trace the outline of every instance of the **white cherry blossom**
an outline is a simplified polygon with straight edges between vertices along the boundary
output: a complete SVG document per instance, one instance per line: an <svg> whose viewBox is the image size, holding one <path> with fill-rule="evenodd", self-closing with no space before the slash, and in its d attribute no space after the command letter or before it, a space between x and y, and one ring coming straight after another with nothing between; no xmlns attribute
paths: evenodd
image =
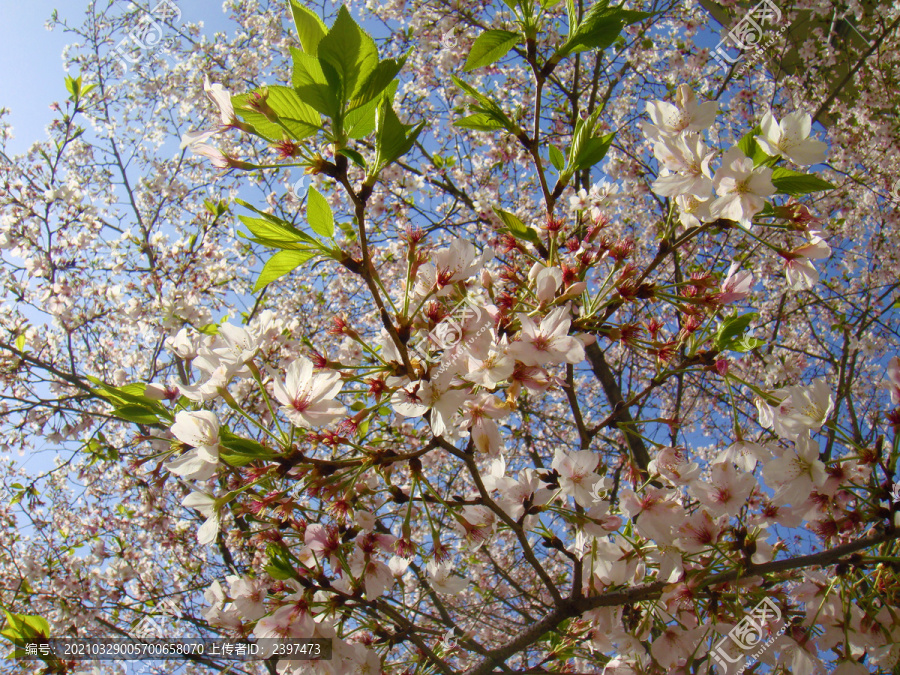
<svg viewBox="0 0 900 675"><path fill-rule="evenodd" d="M291 363L287 369L284 384L278 377L274 378L274 392L276 399L283 405L279 408L295 426L309 428L327 425L345 414L347 409L335 399L342 386L340 374L332 371L313 372L313 363L304 357L299 357Z"/></svg>
<svg viewBox="0 0 900 675"><path fill-rule="evenodd" d="M760 126L763 136L756 136L756 140L765 153L771 156L783 155L800 166L807 166L824 162L828 144L809 137L811 129L811 114L799 111L787 114L779 123L770 111L763 116Z"/></svg>

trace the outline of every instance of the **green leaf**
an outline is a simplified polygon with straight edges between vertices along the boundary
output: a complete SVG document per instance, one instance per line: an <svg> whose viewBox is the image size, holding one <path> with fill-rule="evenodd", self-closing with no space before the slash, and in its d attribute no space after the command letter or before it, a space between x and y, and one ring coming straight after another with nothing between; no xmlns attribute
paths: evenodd
<svg viewBox="0 0 900 675"><path fill-rule="evenodd" d="M315 56L320 40L327 34L327 27L319 16L295 0L289 0L291 11L295 24L300 42L304 51Z"/></svg>
<svg viewBox="0 0 900 675"><path fill-rule="evenodd" d="M220 436L222 446L234 454L249 457L251 461L254 459L272 459L277 453L254 440L237 436L232 433L227 431L223 431Z"/></svg>
<svg viewBox="0 0 900 675"><path fill-rule="evenodd" d="M378 63L362 84L350 105L350 111L372 101L382 94L394 80L404 65L408 55L404 55L401 59L386 59Z"/></svg>
<svg viewBox="0 0 900 675"><path fill-rule="evenodd" d="M65 85L67 90L70 94L71 98L73 101L79 98L81 90L82 78L80 74L76 79L66 74L65 79Z"/></svg>
<svg viewBox="0 0 900 675"><path fill-rule="evenodd" d="M537 231L532 228L525 225L518 217L511 213L493 206L494 211L503 222L508 232L518 239L526 240L534 244L540 244L540 239Z"/></svg>
<svg viewBox="0 0 900 675"><path fill-rule="evenodd" d="M346 7L342 5L337 18L329 31L318 44L317 56L321 63L327 63L335 69L343 88L342 100L352 99L378 63L377 49L374 41L353 19Z"/></svg>
<svg viewBox="0 0 900 675"><path fill-rule="evenodd" d="M467 72L492 64L502 58L522 39L520 34L503 30L486 30L479 35L472 46L463 70Z"/></svg>
<svg viewBox="0 0 900 675"><path fill-rule="evenodd" d="M606 135L597 137L593 136L597 121L603 109L599 108L586 119L577 121L573 135L572 144L569 150L569 155L565 178L568 179L576 171L590 168L603 159L615 137L615 132Z"/></svg>
<svg viewBox="0 0 900 675"><path fill-rule="evenodd" d="M389 100L384 97L378 107L376 115L376 158L374 164L374 174L380 172L383 168L403 155L410 150L424 126L424 121L414 126L406 125L400 122Z"/></svg>
<svg viewBox="0 0 900 675"><path fill-rule="evenodd" d="M568 35L573 35L578 26L577 12L575 5L574 0L566 0L566 8L569 30Z"/></svg>
<svg viewBox="0 0 900 675"><path fill-rule="evenodd" d="M3 609L8 625L0 634L10 640L15 645L21 647L26 642L49 638L50 632L49 624L44 618L34 615L15 614Z"/></svg>
<svg viewBox="0 0 900 675"><path fill-rule="evenodd" d="M347 222L338 223L338 227L339 227L346 238L350 241L354 241L358 238L358 234L357 230L352 223Z"/></svg>
<svg viewBox="0 0 900 675"><path fill-rule="evenodd" d="M20 352L24 351L26 344L26 337L24 333L23 333L16 337L15 346Z"/></svg>
<svg viewBox="0 0 900 675"><path fill-rule="evenodd" d="M615 137L615 132L613 132L601 137L593 137L585 139L574 159L572 167L576 170L589 169L602 160L606 155Z"/></svg>
<svg viewBox="0 0 900 675"><path fill-rule="evenodd" d="M454 121L453 126L481 131L492 131L504 128L504 124L487 113L479 113Z"/></svg>
<svg viewBox="0 0 900 675"><path fill-rule="evenodd" d="M325 237L332 238L334 234L334 221L333 212L327 200L311 185L308 192L306 208L307 210L307 218L311 228L316 233Z"/></svg>
<svg viewBox="0 0 900 675"><path fill-rule="evenodd" d="M752 321L758 318L758 314L751 312L741 315L735 314L725 320L719 325L714 342L717 349L721 351L732 349L732 346L737 343L738 339L747 329Z"/></svg>
<svg viewBox="0 0 900 675"><path fill-rule="evenodd" d="M761 133L761 128L757 126L743 136L737 145L747 157L753 158L754 165L758 165L767 159L768 155L762 150L754 138Z"/></svg>
<svg viewBox="0 0 900 675"><path fill-rule="evenodd" d="M293 570L288 570L281 566L278 566L273 564L265 567L266 572L274 579L279 580L285 580L293 578L297 575Z"/></svg>
<svg viewBox="0 0 900 675"><path fill-rule="evenodd" d="M159 419L152 409L145 406L134 404L129 404L115 409L113 413L116 417L133 423L151 425L156 425L160 423Z"/></svg>
<svg viewBox="0 0 900 675"><path fill-rule="evenodd" d="M318 251L308 250L284 250L277 253L270 258L265 265L254 287L253 292L257 292L275 280L289 273L318 254Z"/></svg>
<svg viewBox="0 0 900 675"><path fill-rule="evenodd" d="M92 376L87 376L88 380L97 387L92 391L112 404L116 409L114 414L129 421L148 424L158 424L160 416L171 419L172 415L160 402L147 398L144 394L147 385L140 383L127 384L121 387L113 387ZM124 415L132 415L140 419L131 419L118 413L124 410Z"/></svg>
<svg viewBox="0 0 900 675"><path fill-rule="evenodd" d="M341 115L340 89L332 87L325 75L319 59L294 48L290 48L293 60L292 85L301 99L318 112L332 119L338 119Z"/></svg>
<svg viewBox="0 0 900 675"><path fill-rule="evenodd" d="M364 169L368 167L365 159L362 154L354 150L347 148L341 148L338 152L343 155L347 157L352 161L358 166Z"/></svg>
<svg viewBox="0 0 900 675"><path fill-rule="evenodd" d="M555 145L549 145L549 158L551 163L558 172L562 171L565 165L565 159L563 154Z"/></svg>
<svg viewBox="0 0 900 675"><path fill-rule="evenodd" d="M765 341L760 339L751 337L744 335L739 339L732 343L729 347L732 351L735 351L745 353L765 345Z"/></svg>
<svg viewBox="0 0 900 675"><path fill-rule="evenodd" d="M239 219L257 239L272 247L296 249L298 247L289 245L301 242L308 244L317 244L316 240L285 221L279 223L266 219L254 218L241 215Z"/></svg>
<svg viewBox="0 0 900 675"><path fill-rule="evenodd" d="M252 125L259 134L272 141L280 141L287 135L297 140L301 140L315 134L321 127L322 120L315 108L305 103L295 89L281 86L269 86L259 90L259 93L267 92L266 102L278 118L278 122L270 120L260 112L249 107L249 101L252 94L243 94L232 98L236 110L243 120Z"/></svg>
<svg viewBox="0 0 900 675"><path fill-rule="evenodd" d="M607 0L602 0L593 5L584 16L581 22L552 58L556 60L571 54L592 49L603 50L610 46L616 39L625 25L637 22L649 17L649 13L623 9L619 7L609 7ZM572 19L570 15L570 25Z"/></svg>
<svg viewBox="0 0 900 675"><path fill-rule="evenodd" d="M350 111L345 115L344 127L349 138L364 138L375 131L377 110L382 100L392 100L400 83L395 80L388 85L382 95L376 97L364 105Z"/></svg>
<svg viewBox="0 0 900 675"><path fill-rule="evenodd" d="M478 91L473 87L455 76L450 76L455 84L468 94L477 100L479 105L471 107L473 112L486 114L490 118L497 122L515 136L521 136L522 130L507 116L499 105L491 99Z"/></svg>
<svg viewBox="0 0 900 675"><path fill-rule="evenodd" d="M314 250L309 244L302 242L290 242L251 237L239 231L238 235L246 238L253 243L272 249L281 250L291 250L295 251ZM317 247L320 243L315 241Z"/></svg>
<svg viewBox="0 0 900 675"><path fill-rule="evenodd" d="M771 180L778 192L795 196L815 192L830 190L836 188L831 183L814 175L795 171L779 167L774 169Z"/></svg>

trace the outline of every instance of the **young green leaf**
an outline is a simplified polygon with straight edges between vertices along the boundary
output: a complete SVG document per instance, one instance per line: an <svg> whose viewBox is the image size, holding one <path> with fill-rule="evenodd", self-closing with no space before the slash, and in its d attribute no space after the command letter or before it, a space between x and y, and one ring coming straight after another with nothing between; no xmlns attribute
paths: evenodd
<svg viewBox="0 0 900 675"><path fill-rule="evenodd" d="M292 15L296 26L299 39L304 51L312 55L316 54L318 45L321 40L327 33L327 29L324 23L319 16L295 0L289 0Z"/></svg>
<svg viewBox="0 0 900 675"><path fill-rule="evenodd" d="M757 318L759 314L751 312L741 315L735 314L727 318L719 325L714 342L717 349L721 351L732 349L739 339L748 328L751 322Z"/></svg>
<svg viewBox="0 0 900 675"><path fill-rule="evenodd" d="M367 168L367 164L365 159L362 154L354 150L347 148L343 148L339 150L339 154L343 155L349 158L353 163L362 168L365 169Z"/></svg>
<svg viewBox="0 0 900 675"><path fill-rule="evenodd" d="M494 212L500 217L509 233L518 239L524 240L534 244L540 244L540 239L536 230L525 225L516 215L493 206Z"/></svg>
<svg viewBox="0 0 900 675"><path fill-rule="evenodd" d="M158 417L149 407L135 404L129 404L115 409L113 413L116 417L133 423L151 425L158 425L160 422Z"/></svg>
<svg viewBox="0 0 900 675"><path fill-rule="evenodd" d="M348 109L352 110L366 104L375 99L386 90L396 77L405 64L408 54L399 59L386 59L378 64L363 82Z"/></svg>
<svg viewBox="0 0 900 675"><path fill-rule="evenodd" d="M749 132L743 136L737 145L744 153L748 157L754 160L754 165L758 165L768 158L765 152L760 148L755 139L755 137L761 134L761 130L758 125Z"/></svg>
<svg viewBox="0 0 900 675"><path fill-rule="evenodd" d="M264 240L281 248L280 244L294 244L300 242L314 244L315 240L305 233L285 221L276 222L266 219L253 218L241 215L239 219L257 239ZM287 248L296 248L292 246L283 246Z"/></svg>
<svg viewBox="0 0 900 675"><path fill-rule="evenodd" d="M79 98L81 92L82 78L80 74L76 79L66 74L65 81L66 90L70 93L70 97L73 101Z"/></svg>
<svg viewBox="0 0 900 675"><path fill-rule="evenodd" d="M509 131L512 135L519 136L522 132L521 128L517 125L505 114L500 106L494 101L477 90L473 87L455 76L450 76L455 84L468 94L477 100L479 105L470 107L473 113L483 113Z"/></svg>
<svg viewBox="0 0 900 675"><path fill-rule="evenodd" d="M492 64L505 56L522 39L521 34L503 30L486 30L479 35L472 46L464 68L464 72L469 72L478 68Z"/></svg>
<svg viewBox="0 0 900 675"><path fill-rule="evenodd" d="M340 118L341 110L340 89L332 86L326 77L319 59L294 48L291 48L293 63L292 84L301 100L318 112L332 119Z"/></svg>
<svg viewBox="0 0 900 675"><path fill-rule="evenodd" d="M308 250L284 250L277 253L270 258L265 265L254 287L253 292L257 292L275 280L289 273L318 254L318 251Z"/></svg>
<svg viewBox="0 0 900 675"><path fill-rule="evenodd" d="M307 218L311 228L316 233L325 237L332 238L334 234L334 223L333 212L328 202L315 188L311 186L308 193L307 200Z"/></svg>
<svg viewBox="0 0 900 675"><path fill-rule="evenodd" d="M593 49L602 50L610 46L620 34L625 25L638 22L652 15L648 13L631 10L626 10L619 7L609 7L605 0L600 0L589 9L578 26L554 55L553 59L557 61L561 58L575 53ZM570 15L570 24L572 19Z"/></svg>
<svg viewBox="0 0 900 675"><path fill-rule="evenodd" d="M504 124L493 117L493 116L487 113L478 113L462 118L453 122L453 126L481 131L492 131L504 128Z"/></svg>
<svg viewBox="0 0 900 675"><path fill-rule="evenodd" d="M591 168L605 157L615 137L615 131L600 137L593 137L585 139L573 161L572 167L577 171Z"/></svg>
<svg viewBox="0 0 900 675"><path fill-rule="evenodd" d="M400 122L389 100L382 98L376 114L376 157L373 168L373 173L377 174L386 166L400 157L411 149L423 127L424 121L414 126L406 125Z"/></svg>
<svg viewBox="0 0 900 675"><path fill-rule="evenodd" d="M347 136L354 139L363 138L369 135L375 130L376 113L382 99L392 100L399 85L399 80L392 80L379 97L377 96L364 105L349 111L344 118L344 126Z"/></svg>
<svg viewBox="0 0 900 675"><path fill-rule="evenodd" d="M254 440L248 439L235 435L229 431L222 430L220 434L222 446L234 453L240 455L249 456L253 459L272 459L277 453Z"/></svg>
<svg viewBox="0 0 900 675"><path fill-rule="evenodd" d="M555 145L549 145L549 158L551 163L558 172L562 171L565 165L565 159L563 154Z"/></svg>
<svg viewBox="0 0 900 675"><path fill-rule="evenodd" d="M795 196L821 191L830 190L836 188L831 183L814 175L795 171L780 167L773 170L771 180L778 192Z"/></svg>
<svg viewBox="0 0 900 675"><path fill-rule="evenodd" d="M377 48L373 39L353 19L346 7L342 5L337 18L329 31L318 44L317 55L321 63L327 63L334 68L343 87L342 101L354 98L366 79L378 64Z"/></svg>
<svg viewBox="0 0 900 675"><path fill-rule="evenodd" d="M730 344L729 348L733 351L744 353L763 346L766 344L763 340L744 335L742 337Z"/></svg>
<svg viewBox="0 0 900 675"><path fill-rule="evenodd" d="M260 135L274 142L281 141L286 134L297 140L301 140L315 134L321 127L321 118L319 113L311 106L304 102L295 89L281 86L270 86L265 89L267 95L266 103L278 117L278 122L270 120L260 112L249 107L251 94L245 94L233 97L235 110L243 120L252 125Z"/></svg>

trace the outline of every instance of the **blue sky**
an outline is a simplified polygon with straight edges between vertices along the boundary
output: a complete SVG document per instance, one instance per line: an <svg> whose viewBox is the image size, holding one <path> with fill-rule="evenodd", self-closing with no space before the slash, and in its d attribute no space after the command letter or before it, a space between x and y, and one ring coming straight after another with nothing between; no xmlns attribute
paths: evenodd
<svg viewBox="0 0 900 675"><path fill-rule="evenodd" d="M60 18L69 20L70 24L79 25L88 3L86 0L29 0L0 0L0 67L0 106L12 110L8 118L14 127L15 137L9 143L10 154L22 154L33 141L46 138L45 129L55 114L48 107L53 101L65 99L66 93L63 84L62 49L73 38L59 30L48 31L44 26L54 9L58 9Z"/></svg>
<svg viewBox="0 0 900 675"><path fill-rule="evenodd" d="M77 37L58 28L50 32L44 27L55 8L59 18L75 28L83 23L89 0L0 0L0 107L11 109L8 118L14 129L14 138L8 143L8 155L22 154L34 141L47 139L46 128L55 114L49 107L52 102L65 100L68 95L65 89L62 52L65 45L74 42ZM220 2L211 3L207 0L175 0L183 12L182 22L204 20L206 34L229 28ZM141 5L158 4L152 0L138 0Z"/></svg>

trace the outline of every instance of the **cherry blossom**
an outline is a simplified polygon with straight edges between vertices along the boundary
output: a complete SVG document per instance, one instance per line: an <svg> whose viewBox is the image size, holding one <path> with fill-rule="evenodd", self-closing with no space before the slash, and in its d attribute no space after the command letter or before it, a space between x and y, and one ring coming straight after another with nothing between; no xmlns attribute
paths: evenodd
<svg viewBox="0 0 900 675"><path fill-rule="evenodd" d="M198 531L198 542L202 545L209 544L216 540L220 525L220 516L216 499L208 494L198 491L194 491L182 500L182 506L198 510L206 519Z"/></svg>
<svg viewBox="0 0 900 675"><path fill-rule="evenodd" d="M768 484L777 490L773 501L777 504L787 504L798 505L804 502L814 488L822 487L827 479L824 465L819 459L819 445L807 436L801 436L794 442L794 447L786 450L780 455L766 462L763 468L763 474Z"/></svg>
<svg viewBox="0 0 900 675"><path fill-rule="evenodd" d="M510 344L506 353L527 366L538 366L548 362L553 363L578 363L584 359L584 347L582 342L575 337L567 336L572 321L567 307L557 307L537 325L526 315L519 316L522 327L518 340Z"/></svg>
<svg viewBox="0 0 900 675"><path fill-rule="evenodd" d="M721 286L721 293L718 297L719 302L723 304L728 304L746 299L749 295L754 281L752 273L748 271L738 271L740 266L739 263L734 262L729 268L727 275Z"/></svg>
<svg viewBox="0 0 900 675"><path fill-rule="evenodd" d="M798 165L806 166L823 162L827 151L827 144L821 141L809 138L812 119L810 114L800 111L793 112L782 118L781 123L777 122L770 110L763 117L760 124L763 135L756 137L756 141L765 152L771 156L784 155Z"/></svg>
<svg viewBox="0 0 900 675"><path fill-rule="evenodd" d="M178 440L193 448L165 464L169 471L185 478L205 480L213 476L218 465L219 457L219 423L215 414L208 411L189 412L181 411L176 416L171 432Z"/></svg>
<svg viewBox="0 0 900 675"><path fill-rule="evenodd" d="M276 376L273 381L275 398L282 404L280 409L294 425L306 428L327 425L345 414L346 410L335 398L342 387L340 374L332 371L313 373L313 363L308 359L300 356L288 366L284 383Z"/></svg>
<svg viewBox="0 0 900 675"><path fill-rule="evenodd" d="M827 36L832 7L781 8L785 27L812 13L797 67L774 80L762 63L747 63L738 79L716 71L691 35L710 20L703 6L605 8L619 37L607 48L588 45L597 4L580 7L581 29L571 25L564 4L543 3L534 17L497 13L494 7L352 2L307 14L303 4L235 1L224 8L234 25L212 40L203 25L165 18L172 53L147 50L138 69L108 59L110 39L131 33L146 14L135 7L61 27L80 41L65 54L69 77L46 138L21 155L0 110L0 286L0 421L6 460L0 462L1 606L48 621L52 635L126 635L171 599L193 634L319 637L334 640L332 661L280 661L279 673L523 672L549 667L576 672L707 672L715 644L765 597L777 601L790 632L762 654L763 670L888 672L897 666L896 600L888 557L897 538L891 459L900 423L894 289L900 264L893 250L898 134L884 122L896 97L887 85L899 38L867 10L854 14L854 27L878 52L851 54ZM216 129L186 136L215 164L172 150L187 129L208 128L197 102L213 98ZM502 58L474 68L479 48L501 28L519 40ZM839 70L849 58L850 80L835 96L827 78L808 78L804 61ZM614 78L596 82L595 55ZM752 306L737 319L727 304Z"/></svg>
<svg viewBox="0 0 900 675"><path fill-rule="evenodd" d="M785 260L785 275L791 288L795 290L808 290L814 287L819 280L819 274L810 261L825 259L831 255L831 249L825 241L817 236L813 236L809 243L792 250L779 253Z"/></svg>
<svg viewBox="0 0 900 675"><path fill-rule="evenodd" d="M555 452L551 468L559 474L559 485L564 495L573 497L576 503L588 509L594 501L593 491L595 483L601 478L593 471L597 466L599 459L591 450L584 450L570 453L558 448Z"/></svg>
<svg viewBox="0 0 900 675"><path fill-rule="evenodd" d="M887 380L884 385L890 393L892 403L896 405L900 403L900 357L894 356L889 360L887 371Z"/></svg>
<svg viewBox="0 0 900 675"><path fill-rule="evenodd" d="M457 594L461 592L465 589L469 582L461 577L452 574L453 569L450 563L437 563L433 561L426 564L426 568L430 577L429 582L432 588L439 593L448 594Z"/></svg>
<svg viewBox="0 0 900 675"><path fill-rule="evenodd" d="M746 227L750 227L752 218L763 209L765 198L775 194L776 190L771 181L772 170L766 167L754 168L752 159L748 158L738 146L732 146L723 156L720 168L716 171L713 180L716 192L720 196L710 204L710 213L712 217L726 218L739 222Z"/></svg>
<svg viewBox="0 0 900 675"><path fill-rule="evenodd" d="M663 101L648 102L646 109L652 120L652 125L644 124L644 131L649 137L654 138L679 134L685 131L700 131L712 125L714 121L718 105L716 101L708 101L698 104L696 95L687 84L681 84L677 90L676 99L674 104Z"/></svg>
<svg viewBox="0 0 900 675"><path fill-rule="evenodd" d="M729 462L720 462L712 465L710 483L697 481L691 487L692 491L700 502L704 504L711 512L717 516L725 515L734 516L745 504L756 483L752 475L738 470Z"/></svg>
<svg viewBox="0 0 900 675"><path fill-rule="evenodd" d="M711 198L713 185L712 174L709 165L715 154L709 151L701 138L695 134L686 134L674 138L664 137L654 145L654 154L669 174L660 176L652 185L653 191L663 196L671 197L689 195L701 200Z"/></svg>

